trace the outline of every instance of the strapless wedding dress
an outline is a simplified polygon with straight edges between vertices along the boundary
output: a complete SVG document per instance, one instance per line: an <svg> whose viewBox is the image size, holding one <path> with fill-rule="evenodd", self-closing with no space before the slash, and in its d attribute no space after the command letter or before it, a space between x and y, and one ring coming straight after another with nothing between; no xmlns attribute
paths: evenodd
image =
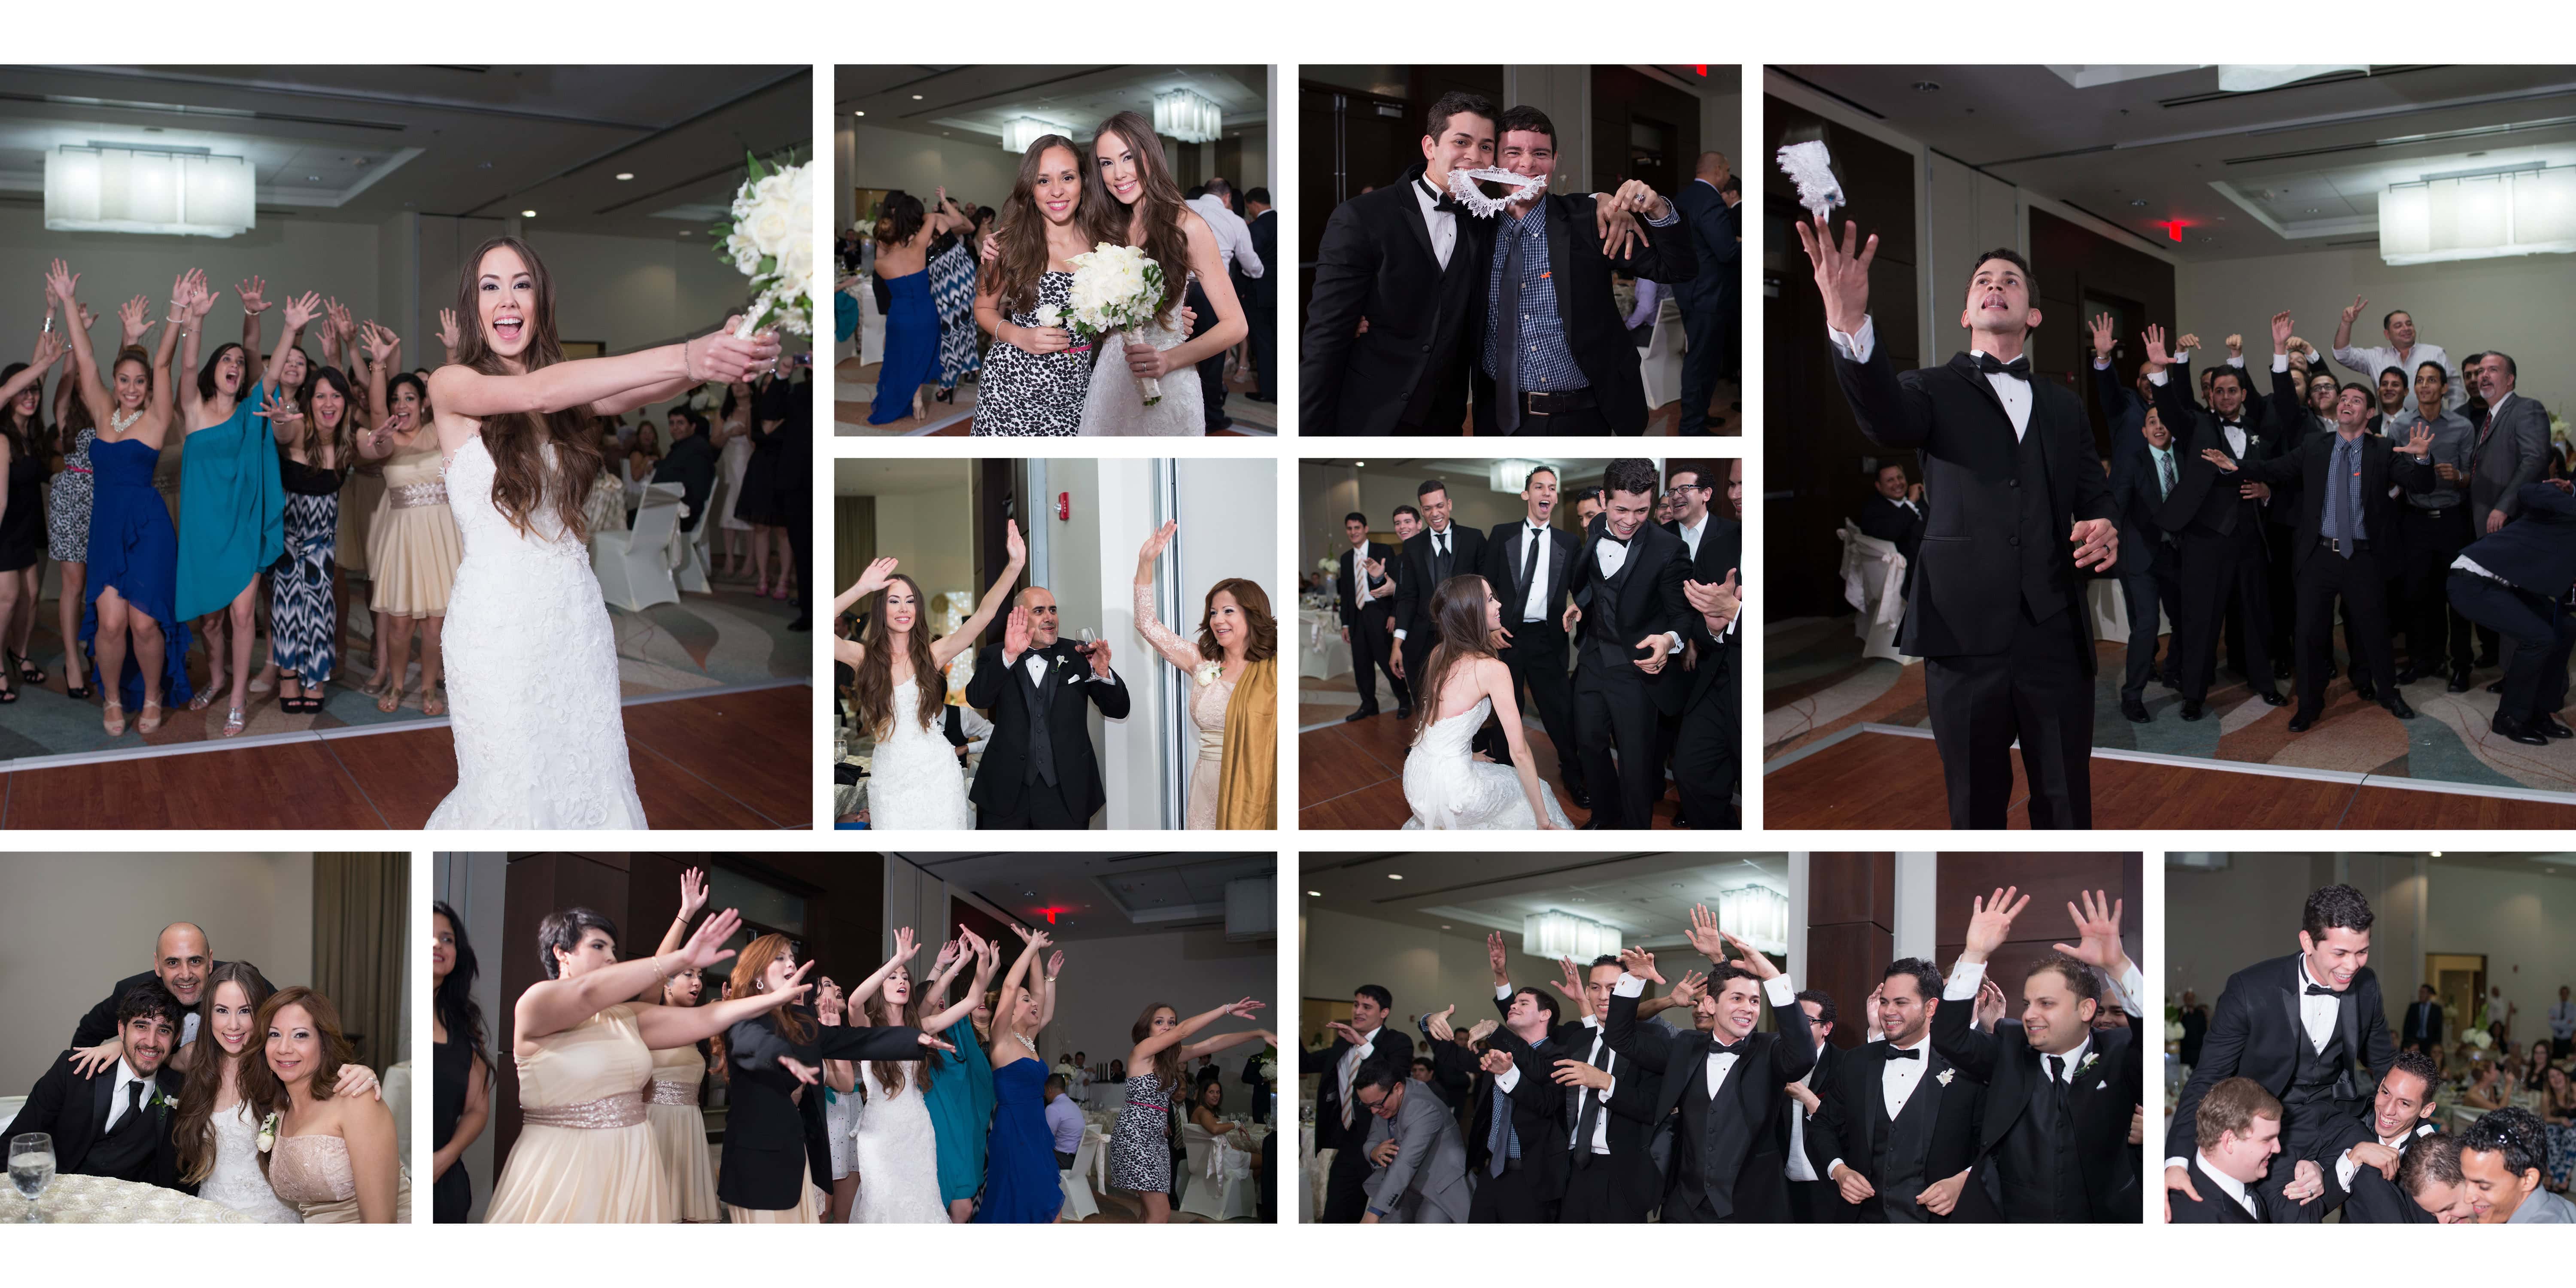
<svg viewBox="0 0 2576 1288"><path fill-rule="evenodd" d="M905 1061L905 1087L892 1095L877 1078L873 1061L859 1065L866 1098L858 1113L853 1141L853 1161L860 1183L848 1222L942 1224L951 1219L941 1197L937 1166L937 1139L921 1082L923 1062ZM947 1077L973 1076L953 1065L944 1071Z"/></svg>
<svg viewBox="0 0 2576 1288"><path fill-rule="evenodd" d="M229 1111L218 1111L209 1119L216 1146L214 1169L200 1187L197 1196L266 1223L301 1223L302 1215L293 1207L279 1199L259 1165L256 1143L259 1121L252 1116L250 1103L244 1100Z"/></svg>
<svg viewBox="0 0 2576 1288"><path fill-rule="evenodd" d="M1537 824L1514 767L1475 760L1470 743L1491 709L1491 698L1482 698L1469 710L1428 725L1406 756L1403 776L1404 794L1411 811L1404 830L1535 830ZM1543 783L1543 796L1551 822L1560 828L1572 825Z"/></svg>
<svg viewBox="0 0 2576 1288"><path fill-rule="evenodd" d="M871 831L971 830L975 826L960 763L939 722L925 728L917 719L919 692L916 678L898 683L891 698L892 731L875 746L867 784Z"/></svg>

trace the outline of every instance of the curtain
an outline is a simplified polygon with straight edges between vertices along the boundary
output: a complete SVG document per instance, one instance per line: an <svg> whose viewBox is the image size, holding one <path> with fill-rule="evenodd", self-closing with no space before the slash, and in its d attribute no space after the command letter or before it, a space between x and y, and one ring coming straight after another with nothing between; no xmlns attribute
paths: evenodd
<svg viewBox="0 0 2576 1288"><path fill-rule="evenodd" d="M835 496L834 505L832 584L815 588L827 599L854 582L878 554L876 544L876 498L872 496Z"/></svg>
<svg viewBox="0 0 2576 1288"><path fill-rule="evenodd" d="M362 1063L380 1073L409 1058L405 1000L410 950L407 935L410 885L408 853L317 853L314 857L314 988L333 1002Z"/></svg>

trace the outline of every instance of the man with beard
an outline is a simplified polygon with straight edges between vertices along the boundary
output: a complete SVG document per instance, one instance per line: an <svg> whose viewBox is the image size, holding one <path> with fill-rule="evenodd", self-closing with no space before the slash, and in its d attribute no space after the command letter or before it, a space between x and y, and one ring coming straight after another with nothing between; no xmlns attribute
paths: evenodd
<svg viewBox="0 0 2576 1288"><path fill-rule="evenodd" d="M176 1002L180 1012L174 1050L196 1040L199 1023L198 1007L207 981L216 968L229 964L214 959L207 934L193 923L177 922L165 927L156 940L152 970L119 980L108 996L89 1009L78 1023L72 1042L75 1074L86 1077L105 1069L119 1057L122 1027L119 1008L131 990L148 983L159 983Z"/></svg>
<svg viewBox="0 0 2576 1288"><path fill-rule="evenodd" d="M2525 1108L2513 1107L2491 1111L2470 1125L2460 1136L2460 1171L2481 1224L2576 1224L2576 1203L2543 1187L2549 1152L2544 1125L2538 1115Z"/></svg>
<svg viewBox="0 0 2576 1288"><path fill-rule="evenodd" d="M1940 1222L1959 1214L1973 1178L1984 1089L1932 1048L1929 1033L1933 1014L1941 1007L1942 977L1928 960L1904 957L1889 964L1874 998L1884 1037L1849 1053L1832 1098L1825 1100L1808 1143L1809 1156L1824 1158L1817 1170L1837 1188L1848 1221L1875 1224ZM1964 1206L1972 1213L1984 1208L1981 1192Z"/></svg>
<svg viewBox="0 0 2576 1288"><path fill-rule="evenodd" d="M1691 563L1683 539L1649 521L1658 475L1651 460L1623 458L1607 462L1603 481L1608 505L1600 521L1590 528L1573 568L1573 606L1567 616L1586 625L1575 674L1576 721L1584 781L1594 796L1595 811L1583 829L1649 828L1665 777L1658 751L1657 719L1680 712L1686 683L1672 675L1693 611L1683 591Z"/></svg>
<svg viewBox="0 0 2576 1288"><path fill-rule="evenodd" d="M2273 613L2266 507L2272 498L2269 484L2224 476L2207 455L2215 450L2236 466L2274 455L2278 444L2266 440L2247 408L2246 374L2240 369L2226 366L2215 371L2206 410L2190 401L2170 374L2162 327L2149 326L2145 338L2157 412L2183 443L2179 477L2158 513L2157 525L2176 536L2183 589L2179 627L2185 722L2200 719L2216 674L2219 645L2231 607L2242 617L2246 681L2270 707L2288 704L2275 687L2270 653Z"/></svg>
<svg viewBox="0 0 2576 1288"><path fill-rule="evenodd" d="M2144 980L2120 940L2121 902L2102 892L2085 892L2066 908L2080 936L2077 945L2058 944L2029 968L2021 984L2025 1003L2018 1021L1999 1020L1991 1034L1979 1033L1971 1022L1990 958L2009 941L2012 923L2030 900L2009 887L1975 901L1960 950L1932 1021L1932 1050L1988 1089L1978 1132L1977 1166L1992 1169L2002 1217L2013 1222L2132 1223L2138 1221L2138 1148L2143 1122L2143 1057L2136 1026ZM2125 1029L2096 1030L2091 1026L2107 986L2134 1023Z"/></svg>
<svg viewBox="0 0 2576 1288"><path fill-rule="evenodd" d="M1693 1009L1710 1021L1707 1031L1662 1035L1637 1024L1637 1004L1647 980L1663 983L1648 954L1633 948L1620 953L1625 970L1613 989L1605 1025L1610 1045L1662 1077L1655 1118L1677 1117L1661 1216L1664 1222L1783 1222L1789 1218L1786 1164L1772 1121L1786 1099L1782 1088L1811 1070L1817 1058L1804 1009L1795 1004L1795 987L1776 965L1736 937L1721 931L1704 905L1693 909L1690 941L1710 962L1708 990ZM1755 1033L1766 999L1780 1022L1777 1032ZM1741 956L1741 965L1728 962L1729 947Z"/></svg>
<svg viewBox="0 0 2576 1288"><path fill-rule="evenodd" d="M81 1053L74 1050L47 1069L0 1140L37 1132L51 1136L57 1173L98 1176L194 1192L180 1182L171 1125L185 1077L166 1064L174 1049L181 1006L158 980L148 978L121 993L114 1008L118 1053L107 1072L79 1073L72 1067Z"/></svg>
<svg viewBox="0 0 2576 1288"><path fill-rule="evenodd" d="M2232 975L2220 996L2202 1054L2172 1116L2165 1147L2167 1189L2193 1193L2186 1166L2196 1145L2194 1110L2200 1098L2219 1082L2242 1073L2283 1102L2282 1145L2296 1158L2316 1157L2347 1121L2363 1117L2363 1097L2353 1071L2358 1061L2376 1080L2396 1056L2375 974L2367 967L2373 914L2364 896L2346 884L2315 890L2304 906L2297 953L2252 965ZM2266 1189L2279 1189L2293 1180L2276 1174L2265 1181ZM2301 1202L2316 1196L2303 1184L2290 1198Z"/></svg>
<svg viewBox="0 0 2576 1288"><path fill-rule="evenodd" d="M1483 574L1500 607L1505 642L1497 655L1508 667L1516 693L1527 691L1531 702L1523 710L1535 709L1557 754L1559 778L1576 808L1591 809L1575 737L1572 694L1568 673L1567 635L1561 620L1579 543L1574 535L1550 523L1558 501L1558 476L1552 467L1541 465L1530 469L1521 493L1525 509L1524 519L1496 525L1485 538Z"/></svg>
<svg viewBox="0 0 2576 1288"><path fill-rule="evenodd" d="M2175 1198L2168 1220L2176 1224L2216 1224L2281 1223L2288 1215L2278 1189L2259 1193L2255 1186L2275 1169L2275 1155L2281 1154L2281 1102L2251 1079L2236 1076L2217 1083L2195 1108L2197 1139L2202 1143L2187 1169L2196 1190L2206 1190L2207 1198ZM2309 1159L2290 1159L2284 1170L2295 1171L2300 1186L2319 1185L2320 1167Z"/></svg>
<svg viewBox="0 0 2576 1288"><path fill-rule="evenodd" d="M1107 800L1084 707L1095 705L1106 719L1124 719L1130 708L1130 696L1113 669L1108 641L1079 646L1060 639L1061 618L1055 596L1042 586L1021 589L1007 620L1002 641L985 649L966 688L967 704L987 712L994 728L971 792L978 830L1082 829Z"/></svg>
<svg viewBox="0 0 2576 1288"><path fill-rule="evenodd" d="M2346 1196L2341 1206L2345 1223L2433 1223L2434 1218L2400 1191L2394 1181L2409 1149L2440 1130L2434 1122L2439 1075L2431 1059L2415 1050L2400 1051L2380 1080L2369 1119L2340 1120L2340 1133L2327 1141L2323 1157L2330 1164L2337 1189Z"/></svg>
<svg viewBox="0 0 2576 1288"><path fill-rule="evenodd" d="M1328 1176L1322 1220L1328 1223L1358 1222L1366 1205L1364 1186L1372 1169L1363 1147L1372 1121L1351 1095L1361 1065L1380 1059L1388 1061L1400 1082L1409 1075L1412 1052L1411 1037L1385 1026L1392 1009L1392 994L1380 985L1368 984L1353 993L1351 1021L1331 1023L1337 1039L1326 1049L1300 1052L1300 1075L1322 1075L1317 1092L1317 1148L1339 1150Z"/></svg>

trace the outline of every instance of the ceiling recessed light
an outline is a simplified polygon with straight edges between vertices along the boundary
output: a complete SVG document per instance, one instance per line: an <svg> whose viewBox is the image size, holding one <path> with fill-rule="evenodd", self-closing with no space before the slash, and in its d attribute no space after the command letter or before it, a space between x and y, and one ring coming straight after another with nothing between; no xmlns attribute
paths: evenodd
<svg viewBox="0 0 2576 1288"><path fill-rule="evenodd" d="M2429 852L2429 857L2437 858L2442 857L2442 852L2437 851Z"/></svg>
<svg viewBox="0 0 2576 1288"><path fill-rule="evenodd" d="M538 214L534 209L528 209L521 212L522 218L534 218Z"/></svg>
<svg viewBox="0 0 2576 1288"><path fill-rule="evenodd" d="M632 181L636 176L630 172L621 172L614 176L617 181Z"/></svg>
<svg viewBox="0 0 2576 1288"><path fill-rule="evenodd" d="M866 114L864 110L854 110L854 116L860 117L864 117Z"/></svg>
<svg viewBox="0 0 2576 1288"><path fill-rule="evenodd" d="M477 170L488 170L493 168L493 163L488 160L478 163Z"/></svg>
<svg viewBox="0 0 2576 1288"><path fill-rule="evenodd" d="M308 182L319 182L321 178L319 175L308 175Z"/></svg>
<svg viewBox="0 0 2576 1288"><path fill-rule="evenodd" d="M1322 897L1322 892L1313 890L1307 890L1307 895L1311 897Z"/></svg>
<svg viewBox="0 0 2576 1288"><path fill-rule="evenodd" d="M1354 463L1356 468L1366 468L1366 461L1358 461Z"/></svg>
<svg viewBox="0 0 2576 1288"><path fill-rule="evenodd" d="M1403 874L1395 873L1388 873L1387 876L1389 880L1404 880Z"/></svg>
<svg viewBox="0 0 2576 1288"><path fill-rule="evenodd" d="M920 101L923 99L923 95L919 94L914 94L910 96L913 101Z"/></svg>
<svg viewBox="0 0 2576 1288"><path fill-rule="evenodd" d="M1443 923L1440 928L1444 930L1450 930L1452 927L1448 924ZM2550 870L2554 872L2554 869Z"/></svg>
<svg viewBox="0 0 2576 1288"><path fill-rule="evenodd" d="M2318 213L2318 208L2305 208L2305 213L2310 214L2314 214Z"/></svg>
<svg viewBox="0 0 2576 1288"><path fill-rule="evenodd" d="M2129 204L2133 207L2140 208L2145 208L2149 203L2143 199L2132 199Z"/></svg>

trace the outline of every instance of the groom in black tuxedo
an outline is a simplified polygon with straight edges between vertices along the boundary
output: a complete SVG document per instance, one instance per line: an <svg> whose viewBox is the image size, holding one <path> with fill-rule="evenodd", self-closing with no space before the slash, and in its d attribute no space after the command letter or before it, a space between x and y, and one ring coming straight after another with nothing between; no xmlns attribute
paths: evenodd
<svg viewBox="0 0 2576 1288"><path fill-rule="evenodd" d="M119 1037L119 1006L133 988L157 982L175 999L180 1011L174 1047L183 1047L195 1039L199 1022L197 1009L208 980L216 969L229 964L213 958L208 935L193 923L177 922L165 927L156 939L152 970L120 979L108 996L91 1007L78 1023L72 1041L79 1072L86 1074L104 1068L115 1056L96 1049Z"/></svg>
<svg viewBox="0 0 2576 1288"><path fill-rule="evenodd" d="M1945 1222L1990 1211L1974 1175L1985 1088L1933 1048L1929 1034L1933 1014L1942 1008L1942 977L1927 959L1906 958L1891 962L1873 999L1886 1037L1849 1052L1806 1133L1805 1146L1819 1176L1834 1187L1844 1207L1840 1220L1872 1224Z"/></svg>
<svg viewBox="0 0 2576 1288"><path fill-rule="evenodd" d="M116 1002L114 1037L122 1039L122 1055L107 1069L88 1076L72 1070L74 1051L52 1064L38 1081L15 1120L0 1135L1 1142L29 1132L51 1135L58 1174L101 1176L193 1192L194 1187L181 1185L171 1127L184 1077L165 1063L175 1048L181 1006L157 980L149 979L126 990Z"/></svg>
<svg viewBox="0 0 2576 1288"><path fill-rule="evenodd" d="M2188 1164L2197 1145L2193 1108L2211 1088L2229 1077L2247 1076L2283 1103L2282 1146L2294 1156L2308 1159L2370 1111L2366 1092L2396 1056L2375 974L2367 967L2373 914L2361 892L2345 884L2315 890L2304 906L2298 953L2249 966L2231 976L2218 1000L2209 1035L2170 1122L2165 1152L2167 1188L2189 1193ZM2290 1179L2277 1170L2263 1184L2275 1192ZM2308 1204L2308 1221L2323 1215L2315 1204ZM2368 1070L2368 1083L2356 1076L2356 1064Z"/></svg>
<svg viewBox="0 0 2576 1288"><path fill-rule="evenodd" d="M1443 481L1434 479L1419 483L1416 494L1424 527L1403 542L1396 574L1397 585L1394 612L1397 676L1411 683L1422 674L1440 637L1433 604L1440 585L1452 576L1483 573L1485 533L1453 524L1450 499ZM1416 694L1416 700L1438 703L1438 695Z"/></svg>
<svg viewBox="0 0 2576 1288"><path fill-rule="evenodd" d="M1683 538L1650 521L1658 488L1658 472L1650 460L1623 457L1607 463L1603 484L1608 507L1587 532L1573 569L1573 618L1585 624L1576 664L1576 725L1584 782L1593 794L1595 810L1584 829L1649 828L1655 801L1662 795L1664 775L1658 748L1658 718L1679 715L1688 681L1677 658L1693 615L1683 589L1691 563Z"/></svg>
<svg viewBox="0 0 2576 1288"><path fill-rule="evenodd" d="M2113 505L2083 401L2056 382L2034 380L2024 347L2041 318L2029 265L2009 248L1985 253L1973 266L1959 323L1972 332L1974 349L1937 368L1897 373L1870 321L1868 271L1878 239L1855 255L1856 226L1848 224L1840 247L1822 222L1799 225L1826 311L1837 376L1861 432L1878 446L1919 451L1929 512L1908 593L1900 647L1926 659L1926 691L1953 827L2003 828L2016 789L2009 748L2020 742L2033 828L2090 828L2095 653L2078 571L2111 569L2118 553Z"/></svg>
<svg viewBox="0 0 2576 1288"><path fill-rule="evenodd" d="M1110 664L1110 646L1104 641L1085 647L1060 640L1060 615L1053 595L1042 587L1023 589L1008 619L1002 644L985 649L965 692L968 703L987 712L995 727L971 792L979 830L1084 829L1106 800L1087 724L1086 704L1097 706L1105 718L1122 719L1129 713L1130 698Z"/></svg>
<svg viewBox="0 0 2576 1288"><path fill-rule="evenodd" d="M2138 1041L2143 978L2119 937L2122 903L2090 891L2067 907L2081 938L2071 951L2064 944L2032 966L2022 982L2023 1007L2019 1020L1999 1020L1991 1034L1975 1029L1972 1011L1991 956L2009 941L2012 922L2030 900L2009 888L1977 901L1931 1026L1933 1051L1988 1088L1979 1129L1975 1162L2005 1220L2020 1223L2139 1223L2139 1136L2143 1121L2143 1053ZM2092 1027L2107 987L2129 1020L2125 1026Z"/></svg>
<svg viewBox="0 0 2576 1288"><path fill-rule="evenodd" d="M1525 507L1524 519L1494 526L1484 543L1485 559L1481 571L1499 604L1507 641L1497 656L1508 666L1516 690L1529 693L1529 709L1535 708L1557 753L1560 780L1577 808L1591 809L1577 749L1563 612L1578 543L1573 534L1551 524L1559 487L1556 470L1543 464L1529 471L1521 494Z"/></svg>
<svg viewBox="0 0 2576 1288"><path fill-rule="evenodd" d="M1464 213L1446 187L1450 170L1492 166L1499 113L1491 101L1471 93L1451 92L1430 106L1421 143L1424 162L1393 182L1336 206L1322 234L1300 347L1300 423L1303 434L1456 434L1466 419L1468 348L1480 331L1495 223Z"/></svg>

